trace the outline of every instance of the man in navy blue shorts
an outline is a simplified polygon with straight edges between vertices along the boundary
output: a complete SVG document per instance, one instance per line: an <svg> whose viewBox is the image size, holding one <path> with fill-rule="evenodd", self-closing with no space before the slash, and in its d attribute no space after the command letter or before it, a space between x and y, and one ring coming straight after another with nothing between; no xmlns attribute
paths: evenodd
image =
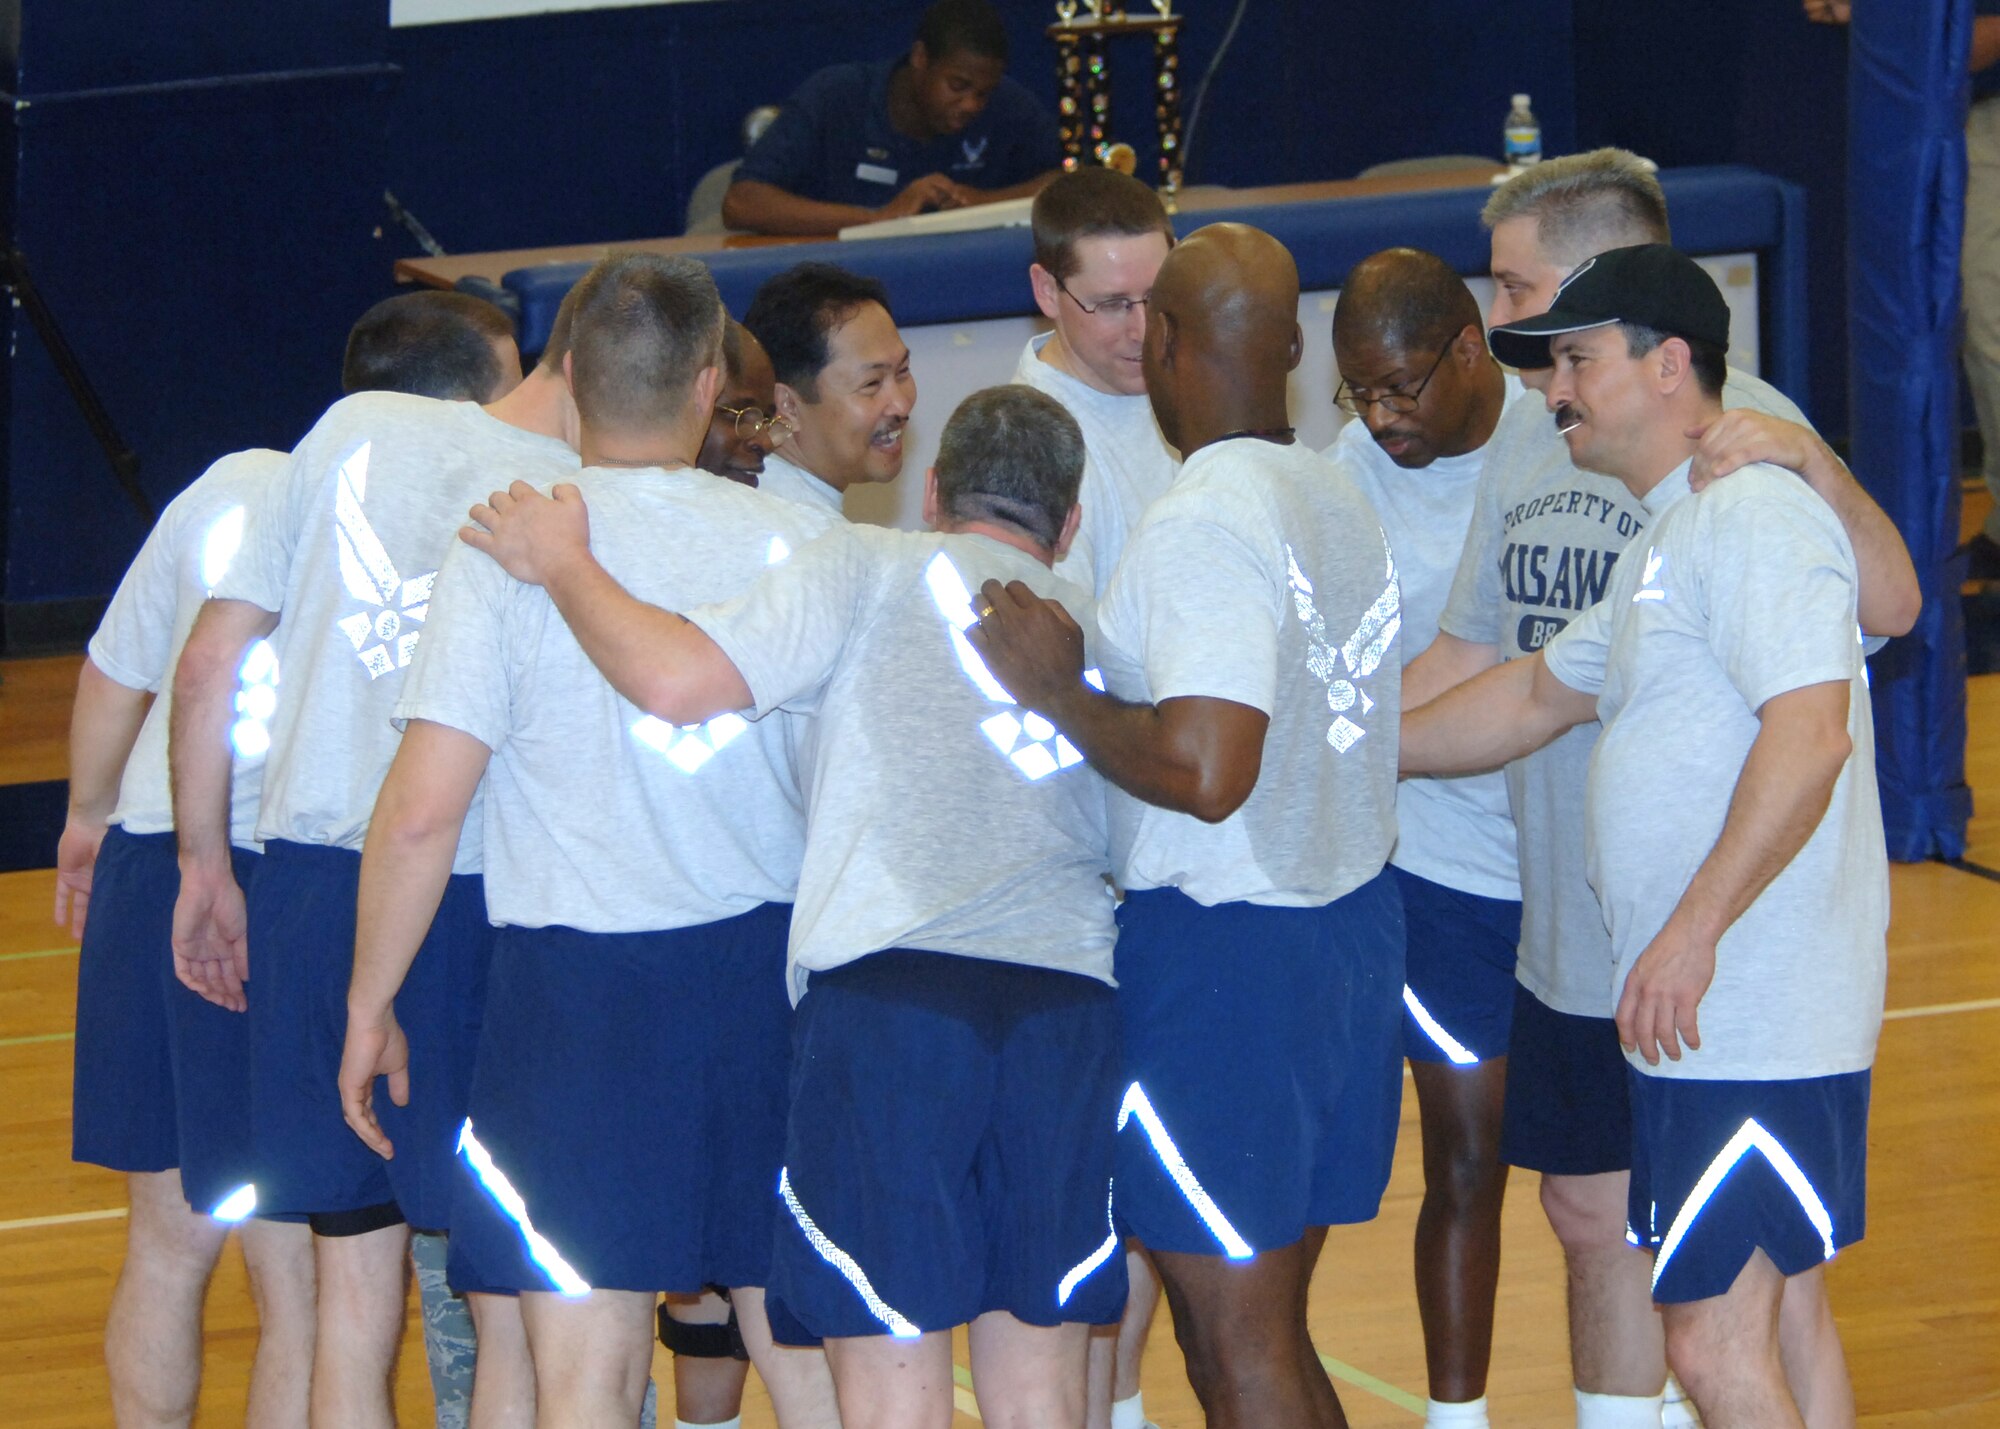
<svg viewBox="0 0 2000 1429"><path fill-rule="evenodd" d="M1053 118L1021 85L1005 76L1009 46L1004 24L990 0L936 0L924 14L917 38L905 56L892 61L838 65L818 71L794 92L736 170L721 211L729 227L776 234L830 234L841 228L932 211L1031 196L1058 172L1063 159Z"/></svg>
<svg viewBox="0 0 2000 1429"><path fill-rule="evenodd" d="M454 1282L519 1292L545 1423L636 1421L647 1381L656 1294L729 1286L748 1342L787 1428L836 1423L824 1362L815 1351L771 1351L763 1315L788 1086L790 1015L784 980L785 941L805 830L785 718L750 724L732 713L691 730L641 716L599 677L544 595L461 543L441 571L423 651L395 711L406 732L380 796L364 856L341 1093L350 1125L380 1154L394 1156L374 1081L387 1076L391 1101L410 1097L411 1063L394 1005L449 881L458 834L479 795L489 915L500 926L451 1213ZM588 276L577 290L569 363L600 555L647 597L688 605L733 594L811 534L798 507L720 482L694 467L719 386L723 312L711 278L695 260L637 256Z"/></svg>
<svg viewBox="0 0 2000 1429"><path fill-rule="evenodd" d="M1423 1134L1424 1197L1417 1221L1416 1275L1429 1381L1427 1429L1486 1429L1485 1389L1501 1248L1499 1227L1508 1171L1498 1149L1521 911L1515 835L1502 774L1491 772L1458 778L1404 780L1397 796L1398 838L1391 865L1402 893L1408 929L1403 1048L1411 1066ZM1487 445L1504 411L1525 392L1519 381L1503 374L1488 350L1476 301L1459 275L1433 254L1399 247L1366 258L1346 276L1332 337L1342 380L1335 401L1354 416L1328 453L1371 499L1396 555L1402 605L1401 642L1406 664L1431 643L1465 543Z"/></svg>
<svg viewBox="0 0 2000 1429"><path fill-rule="evenodd" d="M186 981L216 998L242 1002L248 944L257 950L258 995L250 999L250 1101L263 1204L313 1218L320 1309L312 1386L314 1415L349 1426L387 1425L393 1413L390 1379L404 1324L404 1268L409 1226L442 1231L448 1220L454 1144L471 1072L491 940L478 873L481 855L476 825L458 848L454 877L400 1011L421 1067L424 1094L396 1112L403 1153L388 1167L346 1130L334 1081L341 1051L362 840L399 735L388 720L428 616L431 587L467 504L500 473L551 479L575 469L575 410L562 371L570 324L562 312L536 372L491 407L376 391L349 396L327 411L249 511L241 551L199 615L176 672L172 739L175 815L182 875L173 936ZM286 692L271 722L257 834L266 849L247 898L227 866L221 822L235 674L248 643L273 629ZM532 1375L512 1299L475 1294L470 1302L482 1343L474 1394L495 1404L529 1402Z"/></svg>
<svg viewBox="0 0 2000 1429"><path fill-rule="evenodd" d="M1074 535L1084 444L1073 420L1044 395L1008 386L973 394L947 423L925 501L934 533L837 526L770 570L742 598L677 615L634 599L591 557L584 503L566 486L550 501L521 486L474 515L492 534L473 537L519 577L542 583L605 675L652 716L681 727L741 709L764 720L785 709L813 717L802 768L808 832L790 938L790 988L799 1006L770 1305L783 1335L823 1338L847 1423L915 1429L948 1421L953 1409L951 1331L968 1324L975 1392L989 1421L1081 1429L1089 1325L1116 1322L1127 1286L1109 1209L1118 1066L1102 785L1074 747L997 685L970 642L981 582L1010 579L1088 610L1088 596L1050 570Z"/></svg>
<svg viewBox="0 0 2000 1429"><path fill-rule="evenodd" d="M1372 1219L1387 1181L1399 1115L1404 932L1400 895L1385 865L1394 837L1399 598L1394 566L1373 508L1339 469L1295 441L1285 389L1300 352L1297 267L1284 247L1257 229L1223 223L1194 233L1166 258L1150 291L1144 382L1166 442L1186 455L1180 474L1133 530L1101 608L1109 694L1078 679L1074 633L1063 611L1023 590L988 585L980 642L1005 687L1058 728L1113 784L1113 867L1120 888L1119 1006L1126 1056L1117 1185L1118 1214L1155 1256L1194 1387L1212 1426L1343 1425L1346 1420L1305 1325L1306 1291L1329 1224Z"/></svg>
<svg viewBox="0 0 2000 1429"><path fill-rule="evenodd" d="M1502 665L1414 712L1406 722L1404 764L1413 773L1481 769L1596 718L1604 724L1589 764L1587 869L1611 936L1617 1032L1627 1059L1634 1138L1626 1236L1650 1255L1652 1295L1663 1311L1667 1358L1712 1429L1853 1422L1851 1390L1824 1290L1823 1263L1863 1235L1869 1070L1880 1025L1886 964L1887 881L1859 616L1861 581L1855 550L1834 509L1787 468L1755 460L1696 495L1690 484L1701 433L1722 427L1729 308L1700 265L1662 244L1596 254L1569 275L1546 314L1495 328L1491 341L1503 362L1551 371L1546 401L1577 467L1617 477L1651 518L1613 573L1604 596L1535 655Z"/></svg>

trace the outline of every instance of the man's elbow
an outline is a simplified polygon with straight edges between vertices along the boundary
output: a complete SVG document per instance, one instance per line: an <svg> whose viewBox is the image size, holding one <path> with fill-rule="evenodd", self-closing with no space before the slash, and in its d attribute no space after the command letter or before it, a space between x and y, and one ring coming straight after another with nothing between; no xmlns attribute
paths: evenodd
<svg viewBox="0 0 2000 1429"><path fill-rule="evenodd" d="M746 200L742 183L732 184L725 194L721 208L721 217L726 227L733 229L747 229L755 226L755 215L749 211L753 206Z"/></svg>
<svg viewBox="0 0 2000 1429"><path fill-rule="evenodd" d="M1197 776L1183 810L1204 823L1219 824L1237 812L1247 800L1255 787L1256 773L1252 769L1247 777L1234 771L1204 772Z"/></svg>
<svg viewBox="0 0 2000 1429"><path fill-rule="evenodd" d="M1910 633L1922 612L1923 601L1920 586L1913 577L1897 589L1893 599L1882 603L1882 609L1870 609L1866 633L1884 637L1897 637Z"/></svg>

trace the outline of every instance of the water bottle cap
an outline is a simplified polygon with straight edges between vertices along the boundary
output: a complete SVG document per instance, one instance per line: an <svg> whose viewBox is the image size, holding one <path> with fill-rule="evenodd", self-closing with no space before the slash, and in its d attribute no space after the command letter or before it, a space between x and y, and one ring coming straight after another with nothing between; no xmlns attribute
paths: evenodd
<svg viewBox="0 0 2000 1429"><path fill-rule="evenodd" d="M1512 106L1519 108L1530 108L1531 99L1530 95L1525 93L1517 93L1512 96Z"/></svg>

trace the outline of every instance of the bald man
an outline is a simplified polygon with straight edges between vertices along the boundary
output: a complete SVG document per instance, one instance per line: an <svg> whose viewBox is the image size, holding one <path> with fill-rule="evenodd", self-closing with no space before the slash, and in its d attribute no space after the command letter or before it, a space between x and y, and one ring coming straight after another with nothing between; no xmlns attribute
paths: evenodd
<svg viewBox="0 0 2000 1429"><path fill-rule="evenodd" d="M1416 1278L1429 1381L1428 1429L1483 1429L1506 1171L1498 1150L1521 911L1515 832L1502 773L1405 780L1397 794L1398 839L1391 867L1403 897L1408 931L1402 1050L1411 1063L1422 1125L1425 1183L1416 1236ZM1335 402L1353 416L1328 454L1375 505L1396 555L1402 603L1401 647L1404 664L1431 645L1466 541L1485 452L1502 415L1525 391L1519 379L1502 373L1488 349L1478 304L1457 272L1432 253L1396 247L1365 258L1347 275L1335 315L1332 340L1341 379Z"/></svg>
<svg viewBox="0 0 2000 1429"><path fill-rule="evenodd" d="M1287 411L1286 380L1300 358L1297 267L1281 244L1256 228L1225 223L1200 230L1166 258L1152 287L1143 356L1145 385L1165 440L1187 455L1182 471L1135 528L1100 609L1107 694L1084 682L1076 625L1021 586L987 583L975 643L1010 692L1053 724L1115 785L1111 857L1120 887L1119 1002L1127 1062L1116 1185L1119 1215L1156 1257L1194 1386L1211 1426L1345 1426L1338 1399L1313 1350L1305 1318L1306 1290L1329 1224L1372 1218L1387 1176L1400 1096L1398 1043L1404 931L1400 897L1385 865L1395 834L1399 590L1375 510L1338 468L1297 442Z"/></svg>

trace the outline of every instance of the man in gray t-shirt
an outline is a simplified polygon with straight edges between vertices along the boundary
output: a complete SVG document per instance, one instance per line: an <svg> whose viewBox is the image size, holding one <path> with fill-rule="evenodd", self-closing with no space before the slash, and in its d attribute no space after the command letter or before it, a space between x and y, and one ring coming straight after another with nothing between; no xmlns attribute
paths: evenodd
<svg viewBox="0 0 2000 1429"><path fill-rule="evenodd" d="M1075 605L1083 616L1078 652L1093 644L1087 595L1051 570L1074 535L1083 443L1072 418L1044 395L1014 385L973 394L947 424L925 498L932 534L837 527L797 551L735 599L675 615L628 595L590 553L582 503L567 487L553 501L525 492L474 514L492 533L471 537L518 577L540 583L610 683L654 716L680 727L743 709L762 721L802 713L816 726L802 770L807 838L790 938L796 1062L771 1289L774 1325L790 1318L825 1341L843 1402L925 1401L929 1415L949 1414L951 1329L975 1319L973 1373L982 1400L1019 1423L1081 1423L1088 1325L1116 1321L1126 1285L1108 1204L1118 1091L1103 786L1076 748L996 683L971 641L981 584L1002 580Z"/></svg>
<svg viewBox="0 0 2000 1429"><path fill-rule="evenodd" d="M1662 1307L1668 1360L1713 1423L1800 1423L1797 1403L1847 1399L1843 1359L1824 1304L1822 1263L1862 1234L1868 1074L1882 1002L1887 891L1859 622L1860 576L1847 533L1823 500L1778 468L1757 462L1697 497L1688 484L1699 432L1720 426L1729 312L1713 282L1693 261L1660 244L1600 253L1567 278L1547 314L1493 330L1496 353L1525 368L1554 364L1548 394L1577 465L1614 474L1653 520L1612 576L1606 594L1536 655L1487 673L1408 718L1404 761L1412 772L1477 768L1595 716L1605 723L1589 767L1587 868L1611 931L1617 1033L1628 1057L1635 1137L1627 1218L1635 1245L1653 1250L1652 1294Z"/></svg>
<svg viewBox="0 0 2000 1429"><path fill-rule="evenodd" d="M1523 913L1514 1037L1510 1047L1502 1157L1542 1173L1542 1202L1565 1253L1579 1429L1619 1425L1657 1396L1663 1375L1659 1320L1649 1301L1649 1267L1624 1238L1630 1123L1608 987L1610 943L1583 870L1584 777L1597 726L1587 723L1506 769L1520 843ZM1544 406L1530 400L1504 416L1490 445L1465 553L1435 641L1404 673L1410 708L1499 661L1531 655L1601 597L1626 545L1649 522L1644 507L1618 480L1576 467ZM1486 208L1496 293L1489 319L1496 325L1545 312L1565 274L1597 253L1625 244L1666 240L1665 198L1644 162L1621 150L1602 150L1548 161L1498 189ZM1862 573L1862 624L1871 629L1896 629L1917 600L1914 572L1892 524L1829 453L1800 471L1846 527ZM1731 369L1720 400L1733 414L1708 434L1696 475L1720 474L1785 447L1798 411L1769 385Z"/></svg>

